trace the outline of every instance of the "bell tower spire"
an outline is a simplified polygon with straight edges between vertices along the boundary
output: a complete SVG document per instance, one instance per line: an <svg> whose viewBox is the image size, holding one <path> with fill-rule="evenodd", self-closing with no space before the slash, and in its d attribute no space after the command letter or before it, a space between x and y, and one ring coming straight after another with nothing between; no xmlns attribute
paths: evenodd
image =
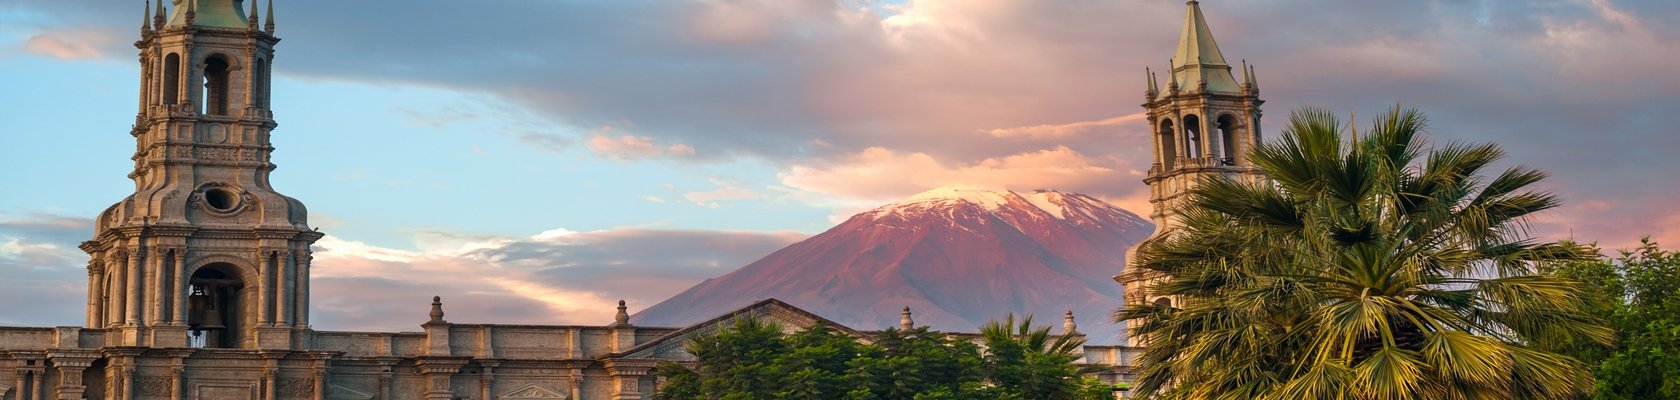
<svg viewBox="0 0 1680 400"><path fill-rule="evenodd" d="M95 222L95 237L80 247L91 255L87 326L116 331L114 346L175 347L199 346L272 349L298 349L300 333L308 330L309 246L323 235L310 228L302 202L278 193L269 180L273 168L271 135L277 126L269 107L271 64L278 37L250 29L257 16L245 17L241 0L174 0L173 16L159 7L146 6L154 27L136 43L140 61L139 110L130 134L137 144L129 177L135 184L134 192L102 212Z"/></svg>
<svg viewBox="0 0 1680 400"><path fill-rule="evenodd" d="M1197 0L1186 2L1186 11L1182 33L1168 71L1169 83L1166 92L1158 92L1151 78L1144 103L1150 127L1154 160L1144 181L1151 189L1150 202L1153 208L1150 216L1156 227L1152 235L1138 245L1143 247L1170 237L1179 225L1178 207L1185 201L1184 194L1208 176L1221 175L1260 179L1260 172L1246 156L1260 140L1261 101L1248 65L1244 64L1245 76L1243 85L1238 83L1215 41ZM1128 307L1146 305L1177 306L1175 298L1151 295L1147 286L1158 277L1129 269L1114 278L1124 285L1125 301ZM1127 337L1127 345L1140 345L1139 338ZM1128 260L1135 260L1136 248L1128 251Z"/></svg>

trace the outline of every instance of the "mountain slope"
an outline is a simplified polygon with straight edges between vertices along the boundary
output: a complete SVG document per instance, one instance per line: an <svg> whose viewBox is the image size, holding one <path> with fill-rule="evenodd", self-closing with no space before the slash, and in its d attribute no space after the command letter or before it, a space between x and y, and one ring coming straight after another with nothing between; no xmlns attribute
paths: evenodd
<svg viewBox="0 0 1680 400"><path fill-rule="evenodd" d="M911 306L917 323L949 331L974 331L988 320L1009 313L1037 315L1037 323L1059 325L1062 312L1072 310L1093 342L1112 343L1118 340L1116 325L1107 322L1109 313L1121 303L1121 287L1110 278L1123 267L1125 250L1148 235L1153 228L1146 220L1089 196L1048 191L1026 193L951 187L921 193L903 201L855 215L832 229L780 250L724 276L707 280L634 316L638 325L680 326L709 318L765 298L775 298L859 329L878 329L898 325L901 307Z"/></svg>

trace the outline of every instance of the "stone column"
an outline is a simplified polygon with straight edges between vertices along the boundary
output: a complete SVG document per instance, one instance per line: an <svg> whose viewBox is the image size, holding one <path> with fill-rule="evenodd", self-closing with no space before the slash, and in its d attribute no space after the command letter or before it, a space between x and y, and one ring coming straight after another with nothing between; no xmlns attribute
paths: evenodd
<svg viewBox="0 0 1680 400"><path fill-rule="evenodd" d="M314 377L314 384L313 391L315 400L325 400L327 395L327 387L328 369L323 366L316 366L313 371Z"/></svg>
<svg viewBox="0 0 1680 400"><path fill-rule="evenodd" d="M134 400L134 395L133 391L134 383L135 367L131 364L135 360L131 357L125 359L124 364L121 368L121 381L120 396L116 396L115 399L128 400Z"/></svg>
<svg viewBox="0 0 1680 400"><path fill-rule="evenodd" d="M140 264L141 260L141 249L132 247L127 253L127 261L124 266L126 281L125 297L126 307L125 321L127 326L138 326L141 322L141 316L143 293L142 281L143 271Z"/></svg>
<svg viewBox="0 0 1680 400"><path fill-rule="evenodd" d="M259 300L257 305L258 315L258 325L273 326L273 318L270 310L274 300L274 285L270 282L274 281L274 267L270 257L272 252L266 249L262 249L258 251L259 273Z"/></svg>
<svg viewBox="0 0 1680 400"><path fill-rule="evenodd" d="M496 361L478 360L483 369L480 375L481 385L481 398L486 400L493 399L495 380L493 370L500 363Z"/></svg>
<svg viewBox="0 0 1680 400"><path fill-rule="evenodd" d="M36 369L31 372L31 382L33 387L32 392L32 399L39 400L44 400L43 380L44 368L42 369Z"/></svg>
<svg viewBox="0 0 1680 400"><path fill-rule="evenodd" d="M309 328L310 271L313 255L306 249L297 254L296 278L295 303L296 315L294 321L298 327Z"/></svg>
<svg viewBox="0 0 1680 400"><path fill-rule="evenodd" d="M172 292L177 293L173 297L173 309L170 322L171 325L186 326L187 298L190 294L190 277L185 275L185 263L187 248L183 247L175 249L173 263L173 279Z"/></svg>
<svg viewBox="0 0 1680 400"><path fill-rule="evenodd" d="M274 306L275 323L282 326L290 326L292 321L291 306L291 289L292 273L291 252L287 250L276 251L275 264L275 289L276 293Z"/></svg>
<svg viewBox="0 0 1680 400"><path fill-rule="evenodd" d="M15 370L15 392L17 396L13 397L17 400L24 400L25 396L25 392L27 389L27 370L20 367ZM0 393L0 396L4 396L4 393Z"/></svg>
<svg viewBox="0 0 1680 400"><path fill-rule="evenodd" d="M569 380L570 398L580 400L582 399L582 385L584 381L581 369L572 369Z"/></svg>
<svg viewBox="0 0 1680 400"><path fill-rule="evenodd" d="M279 373L279 369L277 366L277 360L270 357L267 361L268 366L264 369L263 378L263 391L262 400L278 400L277 389L277 377Z"/></svg>
<svg viewBox="0 0 1680 400"><path fill-rule="evenodd" d="M378 389L377 400L391 400L391 384L393 379L393 375L390 368L390 365L382 363L382 371L378 379Z"/></svg>
<svg viewBox="0 0 1680 400"><path fill-rule="evenodd" d="M125 255L117 251L112 251L107 264L113 268L113 276L108 285L111 291L108 327L122 326L126 322L127 298L128 291L127 280L128 270Z"/></svg>
<svg viewBox="0 0 1680 400"><path fill-rule="evenodd" d="M149 280L147 293L147 297L151 299L148 320L150 326L159 326L169 321L164 318L165 306L169 299L166 291L168 286L166 279L168 267L168 262L171 258L164 249L154 249L153 254L147 261L152 267L148 276Z"/></svg>
<svg viewBox="0 0 1680 400"><path fill-rule="evenodd" d="M170 391L172 400L185 400L184 390L185 384L185 375L184 360L176 360L177 365L172 366L170 371L171 387Z"/></svg>
<svg viewBox="0 0 1680 400"><path fill-rule="evenodd" d="M88 274L86 324L88 328L98 328L102 327L100 320L100 311L102 308L101 300L102 296L99 284L101 281L101 274L100 267L96 259L92 259L87 263Z"/></svg>

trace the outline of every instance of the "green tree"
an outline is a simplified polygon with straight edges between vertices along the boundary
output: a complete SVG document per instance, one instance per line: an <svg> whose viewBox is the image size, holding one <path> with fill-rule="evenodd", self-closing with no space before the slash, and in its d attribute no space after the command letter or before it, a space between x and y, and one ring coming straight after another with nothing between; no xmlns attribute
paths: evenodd
<svg viewBox="0 0 1680 400"><path fill-rule="evenodd" d="M785 372L779 367L786 364L780 360L791 348L780 326L753 318L739 318L734 324L718 334L702 335L691 340L686 349L700 360L695 371L700 379L700 398L725 400L744 399L770 399L783 389Z"/></svg>
<svg viewBox="0 0 1680 400"><path fill-rule="evenodd" d="M877 399L994 399L985 383L980 352L974 343L950 337L925 327L910 330L888 329L873 337L874 344L861 350L858 358L852 360L849 378L853 388L846 397L856 400Z"/></svg>
<svg viewBox="0 0 1680 400"><path fill-rule="evenodd" d="M1028 318L1017 327L1012 316L1002 323L994 322L982 331L986 351L969 336L948 335L923 327L909 330L889 329L867 338L867 343L822 324L788 335L775 325L745 317L715 333L693 338L687 348L698 360L693 369L674 363L661 364L654 373L667 379L653 397L660 400L729 399L974 400L1015 400L1108 399L1110 387L1081 374L1091 371L1072 364L1081 357L1083 338L1051 336L1048 327L1032 328Z"/></svg>
<svg viewBox="0 0 1680 400"><path fill-rule="evenodd" d="M1524 234L1526 217L1559 205L1555 196L1529 188L1546 176L1541 171L1516 166L1490 177L1482 174L1505 155L1495 144L1450 143L1432 148L1424 140L1425 118L1420 112L1396 108L1376 118L1372 127L1356 134L1326 110L1306 109L1293 113L1280 141L1259 145L1248 157L1271 180L1254 182L1226 176L1204 180L1178 209L1183 223L1175 235L1140 249L1136 268L1161 276L1150 289L1178 299L1174 305L1132 304L1118 314L1146 344L1135 392L1163 398L1381 399L1572 398L1592 389L1587 367L1575 359L1546 350L1551 344L1579 338L1603 345L1613 334L1585 311L1578 282L1537 271L1536 262L1583 259L1591 254L1578 244L1538 242Z"/></svg>
<svg viewBox="0 0 1680 400"><path fill-rule="evenodd" d="M992 320L981 328L980 332L985 348L985 361L988 379L1010 397L1051 400L1090 398L1088 393L1102 393L1097 399L1113 396L1106 392L1108 386L1086 381L1084 374L1100 370L1095 367L1079 367L1075 363L1083 354L1085 340L1079 335L1051 335L1049 326L1033 327L1031 315L1017 322L1012 314L1002 321Z"/></svg>
<svg viewBox="0 0 1680 400"><path fill-rule="evenodd" d="M1618 347L1611 349L1575 342L1562 342L1557 349L1595 366L1596 387L1592 398L1603 400L1680 399L1680 253L1663 250L1647 237L1637 249L1621 251L1619 257L1548 264L1558 275L1586 283L1586 302L1591 313L1608 320L1616 332Z"/></svg>

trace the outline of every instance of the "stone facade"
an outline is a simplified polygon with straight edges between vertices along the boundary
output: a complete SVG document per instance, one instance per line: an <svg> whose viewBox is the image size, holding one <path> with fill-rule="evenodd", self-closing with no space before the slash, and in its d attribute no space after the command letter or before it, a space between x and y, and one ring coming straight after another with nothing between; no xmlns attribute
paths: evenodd
<svg viewBox="0 0 1680 400"><path fill-rule="evenodd" d="M1169 238L1180 222L1176 211L1186 199L1186 193L1207 176L1221 175L1253 180L1261 179L1261 173L1246 156L1260 140L1261 101L1257 81L1251 66L1242 63L1243 79L1239 84L1232 72L1232 66L1223 58L1196 0L1188 1L1183 33L1167 74L1169 81L1165 91L1161 90L1154 72L1146 70L1145 108L1151 134L1153 162L1144 181L1150 188L1151 218L1156 227L1154 233L1140 243L1140 247ZM1161 277L1139 271L1128 271L1114 278L1124 285L1125 302L1129 304L1177 304L1176 298L1152 295L1148 286ZM1138 339L1127 335L1127 346L1143 346ZM1135 260L1135 248L1128 251L1128 260Z"/></svg>
<svg viewBox="0 0 1680 400"><path fill-rule="evenodd" d="M682 346L694 335L711 332L737 318L751 316L777 322L791 331L830 321L776 300L766 300L685 329L633 326L621 301L615 323L604 326L454 324L445 320L441 299L434 298L428 319L413 333L315 331L309 324L311 244L323 235L309 227L304 204L273 190L270 134L277 125L269 108L270 72L276 43L272 1L262 25L255 0L247 13L242 0L175 0L172 11L159 2L155 8L148 3L138 46L141 71L139 110L132 133L137 145L131 177L137 190L97 216L95 237L81 246L89 255L86 327L0 327L0 400L87 399L157 400L408 399L642 399L651 397L659 382L648 373L661 361L693 362ZM1109 367L1097 374L1110 382L1126 379L1134 348L1087 346L1086 361ZM839 327L866 342L873 334ZM1063 329L1075 333L1071 314Z"/></svg>

